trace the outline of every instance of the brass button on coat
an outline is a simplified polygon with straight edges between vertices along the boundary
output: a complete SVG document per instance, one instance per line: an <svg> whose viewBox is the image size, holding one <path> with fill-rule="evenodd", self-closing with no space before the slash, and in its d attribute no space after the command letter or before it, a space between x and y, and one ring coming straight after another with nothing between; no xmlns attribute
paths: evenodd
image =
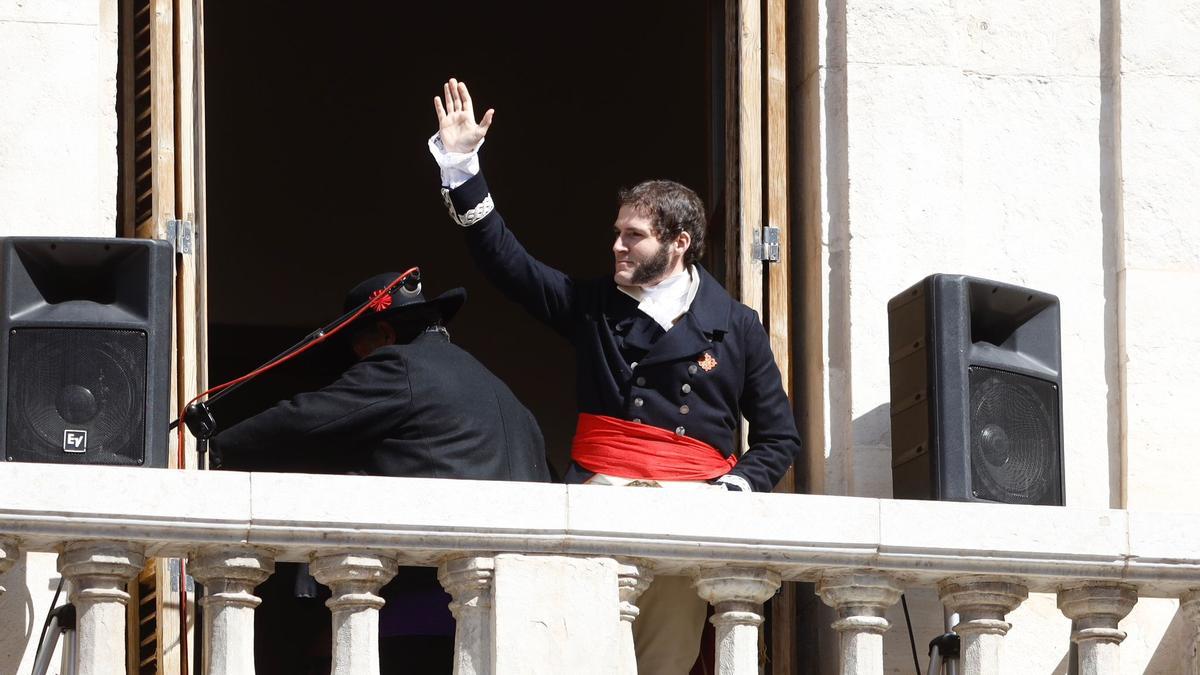
<svg viewBox="0 0 1200 675"><path fill-rule="evenodd" d="M688 405L684 404L679 409L680 414L687 415L690 411L690 409Z"/></svg>
<svg viewBox="0 0 1200 675"><path fill-rule="evenodd" d="M646 381L645 377L638 377L635 381L637 385L637 386L641 387L646 385Z"/></svg>
<svg viewBox="0 0 1200 675"><path fill-rule="evenodd" d="M675 429L675 433L680 436L685 435L685 427L681 426L679 426Z"/></svg>
<svg viewBox="0 0 1200 675"><path fill-rule="evenodd" d="M692 364L688 366L688 373L692 375L696 374L698 370L698 365L694 364Z"/></svg>
<svg viewBox="0 0 1200 675"><path fill-rule="evenodd" d="M644 403L643 399L640 397L635 397L633 401L634 406L641 407Z"/></svg>
<svg viewBox="0 0 1200 675"><path fill-rule="evenodd" d="M686 383L684 384L683 384L681 388L681 392L684 394L689 394L692 389L691 385Z"/></svg>

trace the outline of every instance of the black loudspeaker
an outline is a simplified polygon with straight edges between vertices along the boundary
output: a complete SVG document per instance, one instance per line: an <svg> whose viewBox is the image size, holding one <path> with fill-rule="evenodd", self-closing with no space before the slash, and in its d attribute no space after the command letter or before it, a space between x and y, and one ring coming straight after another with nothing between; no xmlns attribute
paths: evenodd
<svg viewBox="0 0 1200 675"><path fill-rule="evenodd" d="M141 239L11 237L0 243L0 362L5 370L0 383L0 448L6 461L165 467L167 463L173 282L173 249L167 242Z"/></svg>
<svg viewBox="0 0 1200 675"><path fill-rule="evenodd" d="M890 362L893 495L900 498L1052 505L1064 504L1062 448L1060 310L1056 296L1012 285L959 275L933 274L888 302Z"/></svg>

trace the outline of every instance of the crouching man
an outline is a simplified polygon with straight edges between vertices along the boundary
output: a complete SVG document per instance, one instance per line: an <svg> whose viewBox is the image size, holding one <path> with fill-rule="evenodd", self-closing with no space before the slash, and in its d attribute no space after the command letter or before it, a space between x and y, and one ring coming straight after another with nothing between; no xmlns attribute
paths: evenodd
<svg viewBox="0 0 1200 675"><path fill-rule="evenodd" d="M472 356L451 342L447 326L465 301L466 292L458 287L428 301L420 291L381 297L382 290L399 275L388 273L371 277L351 290L344 301L347 312L373 299L369 310L342 331L359 360L328 386L287 399L215 436L214 445L228 465L249 454L280 457L300 452L321 457L323 473L348 473L384 476L549 482L542 432L531 413L517 399L508 387ZM380 616L381 672L451 672L454 625L447 606L450 598L440 587L434 568L404 568L380 593L386 602ZM299 673L328 672L329 614L319 603L329 592L317 587L305 567L282 566L263 592L264 604L257 616L270 624L260 626L260 672Z"/></svg>

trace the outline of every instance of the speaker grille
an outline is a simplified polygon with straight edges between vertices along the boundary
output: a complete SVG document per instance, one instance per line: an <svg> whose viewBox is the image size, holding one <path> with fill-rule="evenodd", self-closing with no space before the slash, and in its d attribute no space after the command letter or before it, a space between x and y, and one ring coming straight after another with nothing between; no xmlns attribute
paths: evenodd
<svg viewBox="0 0 1200 675"><path fill-rule="evenodd" d="M1039 379L984 367L969 367L971 437L970 456L973 495L977 498L1006 503L1061 505L1058 435L1059 427L1058 392L1055 384Z"/></svg>
<svg viewBox="0 0 1200 675"><path fill-rule="evenodd" d="M12 329L9 340L6 460L13 461L130 465L145 463L145 445L147 337L145 331L72 328Z"/></svg>

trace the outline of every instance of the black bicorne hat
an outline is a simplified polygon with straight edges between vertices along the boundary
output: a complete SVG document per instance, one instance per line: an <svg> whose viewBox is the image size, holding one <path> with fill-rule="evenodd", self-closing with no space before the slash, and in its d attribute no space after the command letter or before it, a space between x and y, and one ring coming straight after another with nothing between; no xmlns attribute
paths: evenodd
<svg viewBox="0 0 1200 675"><path fill-rule="evenodd" d="M443 325L448 324L466 300L466 290L460 287L451 289L428 301L422 293L422 288L419 283L415 290L408 290L404 284L399 284L392 291L390 299L381 299L363 313L354 324L359 325L366 321L403 319L405 314L426 308L434 310L440 317ZM386 272L374 276L358 284L347 294L344 304L344 311L348 312L379 296L385 288L401 275L396 272Z"/></svg>

